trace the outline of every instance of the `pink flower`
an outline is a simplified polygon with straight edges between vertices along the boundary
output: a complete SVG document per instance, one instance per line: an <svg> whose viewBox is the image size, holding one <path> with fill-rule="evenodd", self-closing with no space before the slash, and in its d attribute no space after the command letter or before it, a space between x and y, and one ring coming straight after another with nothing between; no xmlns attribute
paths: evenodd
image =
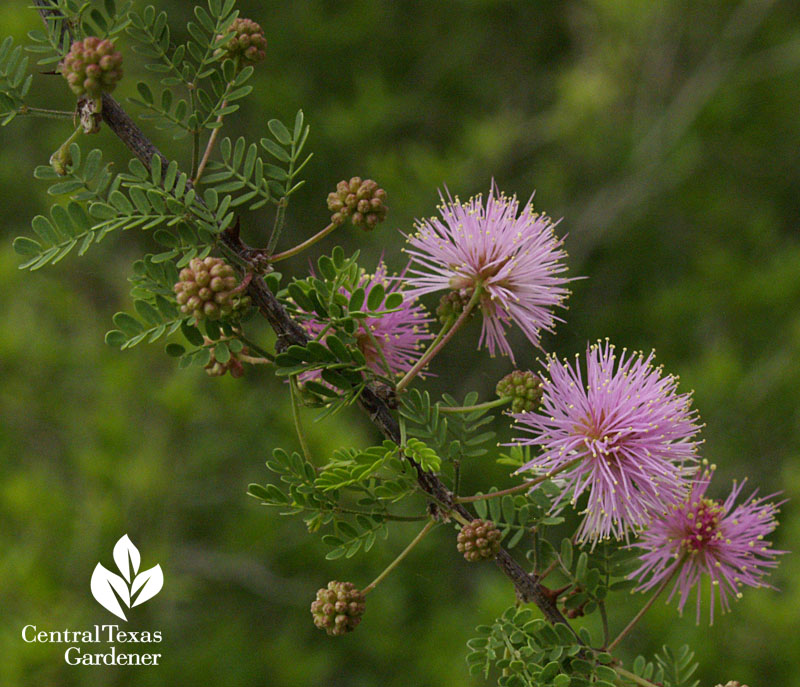
<svg viewBox="0 0 800 687"><path fill-rule="evenodd" d="M478 287L482 288L479 305L484 320L479 346L485 345L493 356L497 350L513 359L513 353L506 339L506 329L513 322L521 328L531 342L539 348L541 330L552 331L558 318L551 311L556 306L562 306L569 292L565 286L570 280L562 275L567 267L560 261L567 255L562 249L563 240L555 236L551 219L535 212L529 202L520 213L516 196L508 198L492 187L485 205L480 195L464 203L449 197L439 208L442 218L433 218L415 223L416 233L407 237L410 248L406 250L416 268L409 269L410 292L415 296L443 290L458 290L471 296Z"/></svg>
<svg viewBox="0 0 800 687"><path fill-rule="evenodd" d="M677 394L677 379L671 375L662 376L661 368L652 367L653 352L646 358L641 354L627 355L625 350L618 356L613 345L607 342L591 345L586 352L586 383L576 356L575 366L550 356L545 363L547 374L543 379L543 396L539 410L515 415L518 426L534 436L517 439L520 444L538 447L542 453L519 470L541 474L564 470L557 476L574 505L585 491L588 495L585 517L578 531L579 541L627 537L630 531L646 526L653 513L663 512L667 504L685 496L698 442L695 437L700 428L688 394Z"/></svg>
<svg viewBox="0 0 800 687"><path fill-rule="evenodd" d="M377 317L369 317L359 320L359 326L354 335L359 349L364 355L368 365L376 374L397 376L406 373L418 359L423 342L431 338L428 326L431 321L425 308L406 293L402 305L396 310ZM401 290L403 279L387 277L386 265L381 261L372 275L363 275L357 285L365 289L365 303L376 285L380 284L385 291L385 296L376 310L381 311L385 306L386 296ZM313 338L323 330L327 323L314 319L309 319L302 323L309 335ZM319 370L299 374L300 381L320 378ZM389 369L388 373L375 343L379 345ZM343 294L349 298L351 294L343 289Z"/></svg>
<svg viewBox="0 0 800 687"><path fill-rule="evenodd" d="M697 473L689 497L671 506L666 513L655 518L632 546L641 549L641 567L630 575L643 583L636 589L646 591L678 575L668 601L680 591L678 609L682 612L692 588L697 585L697 621L699 625L701 609L701 577L709 576L711 593L710 620L712 625L717 594L724 614L730 609L729 597L741 598L741 586L774 588L762 579L777 565L776 556L787 552L775 550L765 538L777 527L778 504L766 502L770 497L756 498L757 491L738 506L734 505L744 485L734 482L733 489L723 503L705 496L715 467Z"/></svg>

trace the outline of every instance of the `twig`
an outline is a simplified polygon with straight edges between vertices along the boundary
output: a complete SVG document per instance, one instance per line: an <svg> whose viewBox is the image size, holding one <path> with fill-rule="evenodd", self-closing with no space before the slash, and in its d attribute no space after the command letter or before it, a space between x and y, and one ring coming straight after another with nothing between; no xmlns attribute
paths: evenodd
<svg viewBox="0 0 800 687"><path fill-rule="evenodd" d="M253 304L277 334L279 345L306 345L309 340L305 330L292 318L270 290L261 276L254 276L248 288ZM502 547L495 560L497 566L511 581L520 600L536 604L546 619L553 624L561 623L569 627L569 623L546 593L535 576L530 575ZM114 99L104 94L102 119L138 159L149 169L153 156L159 156L166 168L168 161ZM396 443L400 443L400 429L396 418L384 400L368 385L359 396L358 404L382 434ZM425 471L412 459L405 457L416 470L418 485L430 498L446 508L455 519L470 522L474 517L460 504L454 503L452 494L437 476ZM228 229L221 236L222 246L250 271L254 271L262 252L246 246L241 240L237 231ZM34 0L43 19L58 13L48 0Z"/></svg>
<svg viewBox="0 0 800 687"><path fill-rule="evenodd" d="M484 494L478 494L471 496L455 498L456 503L468 503L477 501L490 499L527 490L551 478L556 475L565 471L576 465L583 460L582 456L570 461L559 467L544 474L515 486L503 490L491 492Z"/></svg>
<svg viewBox="0 0 800 687"><path fill-rule="evenodd" d="M630 632L649 609L681 568L683 563L683 559L679 559L676 563L672 572L659 586L648 601L632 619L617 637L608 645L607 650L609 652L613 651L624 638Z"/></svg>
<svg viewBox="0 0 800 687"><path fill-rule="evenodd" d="M427 534L435 524L434 520L430 519L423 528L409 544L397 557L375 580L362 590L364 595L368 594L371 591L384 579L388 576L393 569L397 567L400 563Z"/></svg>
<svg viewBox="0 0 800 687"><path fill-rule="evenodd" d="M398 393L404 389L414 378L438 353L449 341L468 319L477 304L481 294L481 286L476 286L473 294L470 300L454 323L448 328L444 328L445 333L440 332L440 334L415 364L397 384L396 389Z"/></svg>
<svg viewBox="0 0 800 687"><path fill-rule="evenodd" d="M209 160L219 134L222 128L221 126L218 126L213 129L208 141L202 157L198 166L196 174L194 174L192 181L196 185L201 177ZM219 115L216 120L217 124L221 124L223 120L223 115ZM222 109L226 108L227 102L223 100Z"/></svg>

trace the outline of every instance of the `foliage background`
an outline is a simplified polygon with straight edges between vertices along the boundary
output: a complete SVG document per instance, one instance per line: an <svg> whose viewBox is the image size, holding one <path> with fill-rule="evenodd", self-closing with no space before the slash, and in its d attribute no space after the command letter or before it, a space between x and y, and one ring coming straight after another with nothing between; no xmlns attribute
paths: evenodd
<svg viewBox="0 0 800 687"><path fill-rule="evenodd" d="M335 240L363 248L367 267L383 252L399 268L401 236L415 217L432 214L442 185L463 196L487 189L493 176L504 190L527 197L535 188L537 206L564 222L572 274L590 277L576 283L565 323L545 347L571 356L589 340L608 336L622 346L657 350L660 361L693 390L706 427L705 455L719 465L718 488L734 476L749 475L752 487L787 495L777 546L795 550L800 539L800 413L800 243L797 232L800 207L800 5L790 0L637 1L365 0L260 3L242 0L238 6L267 30L270 57L255 76L256 92L226 131L258 140L271 116L290 121L299 106L312 126L307 187L296 198L284 247L325 225L324 195L341 178L357 174L377 179L390 193L390 220L373 235L342 229ZM470 568L455 552L452 533L441 527L371 596L365 621L354 635L330 640L311 625L307 604L327 579L371 580L414 533L400 526L367 557L324 562L319 541L244 495L248 482L267 480L264 460L274 446L295 446L283 386L265 369L238 380L209 378L200 370L178 371L159 345L120 353L102 342L112 314L126 305L128 265L148 244L147 234L114 235L81 259L73 257L33 275L18 272L10 238L29 231L29 219L46 207L45 186L29 175L65 139L70 125L19 118L1 132L0 201L3 238L0 250L0 685L239 685L456 686L485 684L467 676L464 644L476 624L488 621L513 602L510 586L492 566ZM659 603L627 644L630 656L688 642L699 652L702 686L735 678L754 687L800 685L797 636L800 629L800 562L788 555L773 580L782 591L753 590L711 629ZM140 548L144 564L161 563L167 582L157 600L142 607L130 626L163 630L161 669L73 668L64 665L61 645L24 644L19 631L28 622L46 629L78 628L109 621L88 594L90 572L125 531ZM473 328L442 357L434 387L488 393L509 364L477 355ZM337 446L374 439L371 428L355 413L311 426L312 450L324 456ZM39 21L25 1L4 4L1 31L20 40ZM70 109L71 98L59 77L41 75L35 79L36 104ZM498 469L475 463L468 477L473 488L506 478ZM191 3L163 0L178 39ZM252 244L264 239L263 219L245 217L244 231ZM618 628L642 601L625 597L611 619ZM105 130L96 140L124 162L122 146ZM127 76L142 75L141 65L126 51ZM122 99L134 92L133 77L114 93ZM534 365L534 353L526 353L519 364Z"/></svg>

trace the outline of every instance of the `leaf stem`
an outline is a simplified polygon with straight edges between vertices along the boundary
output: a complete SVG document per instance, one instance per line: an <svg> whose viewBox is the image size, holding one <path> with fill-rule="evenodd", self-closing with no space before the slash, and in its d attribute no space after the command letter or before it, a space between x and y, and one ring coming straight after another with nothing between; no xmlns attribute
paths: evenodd
<svg viewBox="0 0 800 687"><path fill-rule="evenodd" d="M251 356L244 354L239 353L238 356L239 360L251 364L270 364L274 361L264 358Z"/></svg>
<svg viewBox="0 0 800 687"><path fill-rule="evenodd" d="M49 109L28 106L23 104L16 113L19 115L27 115L58 119L65 118L71 118L75 117L75 112Z"/></svg>
<svg viewBox="0 0 800 687"><path fill-rule="evenodd" d="M683 557L677 561L671 574L661 583L648 601L632 619L617 637L608 645L607 650L609 652L613 651L627 634L631 631L653 604L667 586L675 576L682 566L684 559Z"/></svg>
<svg viewBox="0 0 800 687"><path fill-rule="evenodd" d="M193 183L196 183L198 158L200 142L200 130L196 125L193 130L192 143L191 160L189 178L192 179ZM195 87L193 83L188 86L190 101L190 110L193 114L196 110L195 93Z"/></svg>
<svg viewBox="0 0 800 687"><path fill-rule="evenodd" d="M293 418L297 435L304 455L308 462L313 462L311 456L302 428L299 415L299 402L296 376L291 376L289 380L290 384L290 391L292 403L292 408Z"/></svg>
<svg viewBox="0 0 800 687"><path fill-rule="evenodd" d="M393 569L397 567L400 563L427 534L435 524L435 520L430 519L423 528L402 552L398 556L376 579L361 591L366 595L376 587Z"/></svg>
<svg viewBox="0 0 800 687"><path fill-rule="evenodd" d="M481 295L482 289L480 285L476 285L472 297L460 315L449 328L443 327L432 344L396 386L396 392L401 392L430 361L449 341L467 320L471 314Z"/></svg>
<svg viewBox="0 0 800 687"><path fill-rule="evenodd" d="M339 225L332 223L319 232L305 241L283 252L275 254L269 256L268 261L272 263L289 258L299 253L313 245L333 231Z"/></svg>
<svg viewBox="0 0 800 687"><path fill-rule="evenodd" d="M519 485L502 490L483 494L478 494L471 496L455 498L454 503L467 503L494 498L505 495L517 493L531 488L576 465L584 459L582 455L549 472L527 481Z"/></svg>
<svg viewBox="0 0 800 687"><path fill-rule="evenodd" d="M463 406L457 407L440 405L439 408L440 412L449 413L467 413L480 410L486 410L508 404L513 398L506 396L495 400L469 406Z"/></svg>
<svg viewBox="0 0 800 687"><path fill-rule="evenodd" d="M366 334L379 355L383 367L386 372L388 377L391 378L393 374L391 368L385 355L382 347L374 335L368 323L363 322L361 327Z"/></svg>
<svg viewBox="0 0 800 687"><path fill-rule="evenodd" d="M202 157L198 166L197 171L192 178L192 183L196 185L199 181L204 171L209 160L217 139L222 128L223 115L221 113L216 119L218 126L213 129L210 135ZM227 101L223 101L221 106L224 110L227 104Z"/></svg>

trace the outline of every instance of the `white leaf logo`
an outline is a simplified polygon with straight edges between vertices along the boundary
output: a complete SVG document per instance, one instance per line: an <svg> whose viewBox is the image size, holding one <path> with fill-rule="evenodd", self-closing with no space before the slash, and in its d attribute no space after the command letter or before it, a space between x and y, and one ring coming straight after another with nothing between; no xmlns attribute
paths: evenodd
<svg viewBox="0 0 800 687"><path fill-rule="evenodd" d="M121 576L106 569L102 564L98 563L93 572L90 585L93 596L102 606L121 619L127 620L122 604L129 608L142 604L159 593L163 585L163 574L160 564L139 573L141 558L139 551L126 534L118 540L113 550L113 557Z"/></svg>

